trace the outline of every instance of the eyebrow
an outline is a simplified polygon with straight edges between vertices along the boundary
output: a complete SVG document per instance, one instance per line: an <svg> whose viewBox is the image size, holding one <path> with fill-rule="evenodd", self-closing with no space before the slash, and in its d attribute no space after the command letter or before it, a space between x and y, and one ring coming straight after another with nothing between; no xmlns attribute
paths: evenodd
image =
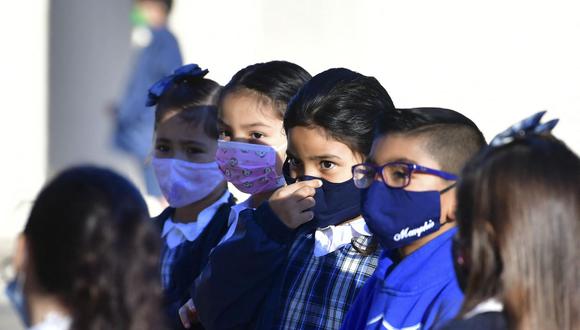
<svg viewBox="0 0 580 330"><path fill-rule="evenodd" d="M402 157L403 158L399 158L392 160L387 161L386 163L400 162L404 163L417 164L417 162L413 160L408 158Z"/></svg>
<svg viewBox="0 0 580 330"><path fill-rule="evenodd" d="M192 145L202 148L205 148L205 144L192 140L179 140L180 145L181 144L185 144Z"/></svg>
<svg viewBox="0 0 580 330"><path fill-rule="evenodd" d="M271 127L267 125L262 123L256 122L257 123L245 124L247 125L242 125L242 128L246 129L260 127L266 128L270 128Z"/></svg>
<svg viewBox="0 0 580 330"><path fill-rule="evenodd" d="M342 160L342 158L336 155L326 154L322 155L320 155L309 157L309 159L314 160L320 160L331 159L335 159Z"/></svg>

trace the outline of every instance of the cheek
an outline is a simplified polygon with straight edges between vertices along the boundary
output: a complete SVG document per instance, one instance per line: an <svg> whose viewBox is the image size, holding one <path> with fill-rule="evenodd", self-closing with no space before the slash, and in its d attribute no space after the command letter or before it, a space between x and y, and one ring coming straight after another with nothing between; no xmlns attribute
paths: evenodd
<svg viewBox="0 0 580 330"><path fill-rule="evenodd" d="M337 166L327 174L325 174L325 179L332 182L339 183L347 181L351 179L352 177L351 166Z"/></svg>

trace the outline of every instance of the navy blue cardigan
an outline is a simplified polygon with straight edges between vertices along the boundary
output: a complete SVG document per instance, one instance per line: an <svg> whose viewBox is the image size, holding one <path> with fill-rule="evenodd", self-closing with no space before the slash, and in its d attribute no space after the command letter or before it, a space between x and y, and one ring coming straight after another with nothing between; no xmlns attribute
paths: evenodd
<svg viewBox="0 0 580 330"><path fill-rule="evenodd" d="M186 241L177 247L175 258L171 271L172 282L170 287L164 290L164 310L170 324L173 329L184 329L181 323L178 312L179 308L190 298L190 290L196 278L201 272L207 263L210 252L217 245L228 229L228 220L231 207L235 204L235 199L232 195L227 203L221 205L199 237L192 241ZM174 208L169 207L153 220L161 233L165 223L175 212ZM203 329L200 325L197 329Z"/></svg>

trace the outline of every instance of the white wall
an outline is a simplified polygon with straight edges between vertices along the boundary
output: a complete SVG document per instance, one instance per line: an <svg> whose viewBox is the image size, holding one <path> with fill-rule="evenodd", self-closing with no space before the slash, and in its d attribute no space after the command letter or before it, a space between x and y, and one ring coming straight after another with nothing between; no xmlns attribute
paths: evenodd
<svg viewBox="0 0 580 330"><path fill-rule="evenodd" d="M21 227L31 202L45 179L47 155L47 57L48 0L35 0L30 2L12 1L0 21L0 37L3 47L0 57L0 94L2 98L2 120L0 120L0 140L3 144L0 165L0 182L2 187L0 191L0 257L9 247L11 243L6 243L5 238L12 238Z"/></svg>
<svg viewBox="0 0 580 330"><path fill-rule="evenodd" d="M449 107L465 114L477 122L488 139L519 119L540 110L547 109L549 118L557 117L562 120L554 133L566 141L576 152L580 152L580 134L576 128L580 121L580 1L456 1L448 0L428 1L358 0L266 0L232 1L223 0L203 1L177 0L172 25L179 37L187 60L209 68L211 77L224 84L238 69L255 62L276 59L287 59L301 65L314 74L330 67L343 66L377 77L388 90L398 107L429 106Z"/></svg>

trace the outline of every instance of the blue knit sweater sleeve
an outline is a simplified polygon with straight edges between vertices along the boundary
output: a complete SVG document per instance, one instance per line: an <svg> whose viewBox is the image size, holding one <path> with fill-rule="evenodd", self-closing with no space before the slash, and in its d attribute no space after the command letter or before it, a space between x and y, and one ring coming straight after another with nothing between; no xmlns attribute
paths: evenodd
<svg viewBox="0 0 580 330"><path fill-rule="evenodd" d="M235 235L225 242L219 245L211 252L208 263L203 271L197 279L191 294L198 313L199 320L206 329L245 329L254 328L262 310L263 303L270 292L274 281L281 276L287 255L289 243L293 240L293 231L284 225L271 210L267 202L254 211L250 209L241 211Z"/></svg>

